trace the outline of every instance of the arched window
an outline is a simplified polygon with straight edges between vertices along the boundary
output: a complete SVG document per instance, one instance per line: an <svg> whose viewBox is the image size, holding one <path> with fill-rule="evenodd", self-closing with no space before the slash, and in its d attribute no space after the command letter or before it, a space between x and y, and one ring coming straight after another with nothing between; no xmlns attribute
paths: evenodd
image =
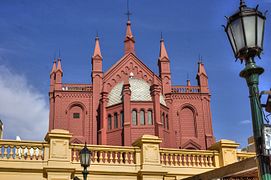
<svg viewBox="0 0 271 180"><path fill-rule="evenodd" d="M183 137L187 137L191 138L192 137L196 137L196 131L197 133L196 127L195 114L194 110L189 107L185 107L181 110L180 115L180 120L182 124L181 128L181 132Z"/></svg>
<svg viewBox="0 0 271 180"><path fill-rule="evenodd" d="M165 121L166 125L166 129L169 130L169 126L168 113L166 116L166 123Z"/></svg>
<svg viewBox="0 0 271 180"><path fill-rule="evenodd" d="M134 110L132 112L132 123L133 125L137 125L137 112L138 111Z"/></svg>
<svg viewBox="0 0 271 180"><path fill-rule="evenodd" d="M165 127L165 117L164 113L162 113L161 120L162 126Z"/></svg>
<svg viewBox="0 0 271 180"><path fill-rule="evenodd" d="M120 122L122 124L120 124L122 128L124 124L124 114L122 110L120 113Z"/></svg>
<svg viewBox="0 0 271 180"><path fill-rule="evenodd" d="M144 110L141 110L140 113L140 125L145 125L145 114Z"/></svg>
<svg viewBox="0 0 271 180"><path fill-rule="evenodd" d="M111 130L112 128L112 116L110 115L108 115L108 130Z"/></svg>
<svg viewBox="0 0 271 180"><path fill-rule="evenodd" d="M148 110L148 124L151 125L153 124L152 115L152 111L150 110Z"/></svg>
<svg viewBox="0 0 271 180"><path fill-rule="evenodd" d="M118 114L116 113L114 113L114 128L118 128Z"/></svg>

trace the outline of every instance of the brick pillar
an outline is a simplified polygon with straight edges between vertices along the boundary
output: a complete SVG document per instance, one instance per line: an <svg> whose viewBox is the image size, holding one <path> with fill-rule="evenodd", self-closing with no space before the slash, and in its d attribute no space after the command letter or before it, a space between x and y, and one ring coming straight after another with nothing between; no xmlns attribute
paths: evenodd
<svg viewBox="0 0 271 180"><path fill-rule="evenodd" d="M53 129L54 129L55 125L53 124L55 124L54 120L55 122L54 117L55 106L54 93L52 92L50 92L49 95L50 108L49 115L49 131Z"/></svg>
<svg viewBox="0 0 271 180"><path fill-rule="evenodd" d="M162 125L161 121L160 106L160 95L161 91L160 87L156 84L153 84L151 87L151 94L153 102L154 110L154 119L155 131L155 135L159 137L162 137Z"/></svg>
<svg viewBox="0 0 271 180"><path fill-rule="evenodd" d="M170 147L172 148L176 147L176 142L175 138L176 140L173 124L173 114L172 109L173 109L172 105L173 101L171 97L171 93L167 93L166 95L165 93L165 99L167 106L169 109L168 117L169 125L170 139L168 139L169 143L165 144L168 146L166 147Z"/></svg>
<svg viewBox="0 0 271 180"><path fill-rule="evenodd" d="M131 144L131 101L130 103L131 95L130 85L128 81L129 80L126 80L123 86L123 103L124 121L124 126L123 124L124 132L124 145L126 146L130 146Z"/></svg>
<svg viewBox="0 0 271 180"><path fill-rule="evenodd" d="M106 92L102 92L101 107L100 106L101 110L100 108L101 116L101 125L100 136L101 136L100 138L100 142L98 143L105 145L107 144L107 116L106 107L108 100L108 93Z"/></svg>

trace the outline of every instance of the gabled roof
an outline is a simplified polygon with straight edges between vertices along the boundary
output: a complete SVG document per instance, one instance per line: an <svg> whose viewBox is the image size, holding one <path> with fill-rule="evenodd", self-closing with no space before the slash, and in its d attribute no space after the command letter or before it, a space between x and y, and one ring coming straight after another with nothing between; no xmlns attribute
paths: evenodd
<svg viewBox="0 0 271 180"><path fill-rule="evenodd" d="M135 63L136 63L142 68L146 70L145 72L150 76L156 76L158 77L154 72L139 59L137 57L134 53L130 53L126 54L119 60L110 68L104 73L104 81L108 80L109 77L115 72L119 69L123 67L123 65L131 59L133 59Z"/></svg>

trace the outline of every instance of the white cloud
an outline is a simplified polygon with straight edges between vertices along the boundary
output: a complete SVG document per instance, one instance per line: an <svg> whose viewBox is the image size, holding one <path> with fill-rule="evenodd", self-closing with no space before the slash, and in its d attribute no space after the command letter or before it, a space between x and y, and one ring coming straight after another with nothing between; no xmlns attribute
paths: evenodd
<svg viewBox="0 0 271 180"><path fill-rule="evenodd" d="M239 124L251 124L252 123L251 120L244 120L239 122L241 123Z"/></svg>
<svg viewBox="0 0 271 180"><path fill-rule="evenodd" d="M0 117L4 124L4 138L14 139L17 135L21 137L22 140L42 140L44 137L48 129L48 120L49 114L48 107L46 104L47 98L36 90L28 83L26 78L23 76L11 71L10 69L5 66L0 66Z"/></svg>

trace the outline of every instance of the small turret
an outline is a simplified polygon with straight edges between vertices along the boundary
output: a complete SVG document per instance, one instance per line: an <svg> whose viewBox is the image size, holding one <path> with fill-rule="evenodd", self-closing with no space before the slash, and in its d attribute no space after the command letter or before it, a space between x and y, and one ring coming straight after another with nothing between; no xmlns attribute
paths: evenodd
<svg viewBox="0 0 271 180"><path fill-rule="evenodd" d="M198 72L196 78L198 82L198 86L200 86L202 94L203 93L209 93L208 82L208 77L204 67L204 64L202 62L198 62Z"/></svg>
<svg viewBox="0 0 271 180"><path fill-rule="evenodd" d="M130 20L127 21L126 34L124 42L124 48L125 54L132 53L136 54L135 53L135 40L131 30L131 24Z"/></svg>
<svg viewBox="0 0 271 180"><path fill-rule="evenodd" d="M165 46L163 37L161 35L160 45L160 49L158 63L159 71L159 75L162 81L163 89L163 94L170 93L171 91L171 78L170 63L167 51Z"/></svg>
<svg viewBox="0 0 271 180"><path fill-rule="evenodd" d="M53 92L55 84L56 76L56 60L55 62L54 60L53 65L50 75L50 92Z"/></svg>
<svg viewBox="0 0 271 180"><path fill-rule="evenodd" d="M94 73L101 73L102 71L102 58L101 51L100 47L99 38L97 35L95 39L95 43L94 52L92 58L92 76L93 74Z"/></svg>
<svg viewBox="0 0 271 180"><path fill-rule="evenodd" d="M62 59L58 58L57 63L56 75L55 86L55 90L61 90L62 88L62 82L63 72L61 64L61 60Z"/></svg>

